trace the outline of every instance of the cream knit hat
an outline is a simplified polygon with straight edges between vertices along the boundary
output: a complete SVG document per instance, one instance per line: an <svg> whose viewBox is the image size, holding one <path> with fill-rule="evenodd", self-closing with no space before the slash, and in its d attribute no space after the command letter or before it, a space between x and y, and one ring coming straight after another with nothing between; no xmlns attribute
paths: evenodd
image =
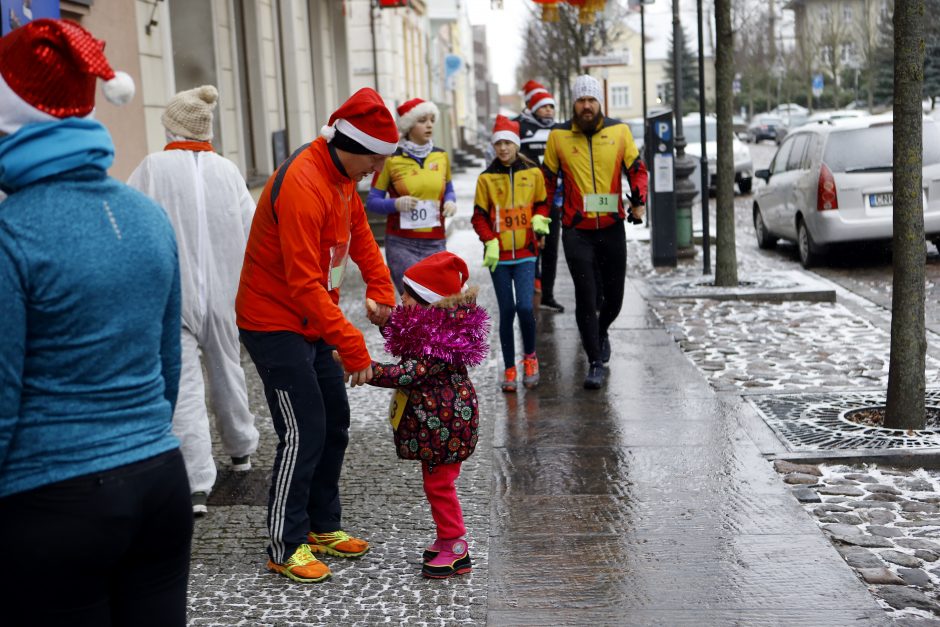
<svg viewBox="0 0 940 627"><path fill-rule="evenodd" d="M205 85L177 93L169 102L162 116L162 122L166 129L175 135L199 141L207 141L212 139L213 110L216 106L218 98L218 92L215 86L209 85Z"/></svg>

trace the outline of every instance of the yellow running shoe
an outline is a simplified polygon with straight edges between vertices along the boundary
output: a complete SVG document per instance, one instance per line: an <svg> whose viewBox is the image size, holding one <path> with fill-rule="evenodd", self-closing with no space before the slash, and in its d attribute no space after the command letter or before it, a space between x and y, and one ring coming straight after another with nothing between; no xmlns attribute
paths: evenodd
<svg viewBox="0 0 940 627"><path fill-rule="evenodd" d="M284 564L278 564L269 559L266 567L271 571L281 574L295 581L303 583L314 583L324 581L332 575L328 566L318 560L312 553L310 547L306 544L301 544Z"/></svg>
<svg viewBox="0 0 940 627"><path fill-rule="evenodd" d="M343 531L338 531L319 534L312 532L308 532L308 541L312 551L340 557L352 558L361 556L369 551L369 544L364 540L352 537Z"/></svg>

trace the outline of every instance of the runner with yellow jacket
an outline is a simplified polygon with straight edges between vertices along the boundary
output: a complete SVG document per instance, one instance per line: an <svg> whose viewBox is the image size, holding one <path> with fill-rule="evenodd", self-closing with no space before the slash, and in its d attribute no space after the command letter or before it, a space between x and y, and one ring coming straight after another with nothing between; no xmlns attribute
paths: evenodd
<svg viewBox="0 0 940 627"><path fill-rule="evenodd" d="M523 385L528 388L537 387L539 380L538 362L535 350L535 322L533 304L538 237L548 233L550 220L543 176L537 164L519 153L519 124L499 114L496 119L492 139L496 157L477 181L474 212L471 222L476 232L485 245L484 264L491 271L499 309L499 333L505 368L502 386L504 392L517 392L517 383L514 346L514 322L517 312L523 337Z"/></svg>
<svg viewBox="0 0 940 627"><path fill-rule="evenodd" d="M641 221L645 210L648 176L628 126L617 119L603 117L601 109L602 91L597 80L587 74L577 77L572 89L574 102L572 119L555 126L549 135L543 165L549 206L552 202L558 176L563 177L565 190L562 211L562 240L567 263L575 286L576 318L584 349L590 362L584 385L588 390L602 387L611 351L608 330L619 314L622 303L626 269L626 249L624 221ZM621 176L626 176L629 183L629 209L624 207ZM597 289L602 289L603 299L598 308Z"/></svg>

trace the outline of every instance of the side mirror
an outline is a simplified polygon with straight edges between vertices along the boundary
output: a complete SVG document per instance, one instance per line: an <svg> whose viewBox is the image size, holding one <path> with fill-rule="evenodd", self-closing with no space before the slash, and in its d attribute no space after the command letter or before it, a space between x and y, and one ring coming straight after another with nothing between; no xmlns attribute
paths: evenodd
<svg viewBox="0 0 940 627"><path fill-rule="evenodd" d="M762 179L766 182L770 182L769 181L771 174L769 169L763 169L755 171L755 177Z"/></svg>

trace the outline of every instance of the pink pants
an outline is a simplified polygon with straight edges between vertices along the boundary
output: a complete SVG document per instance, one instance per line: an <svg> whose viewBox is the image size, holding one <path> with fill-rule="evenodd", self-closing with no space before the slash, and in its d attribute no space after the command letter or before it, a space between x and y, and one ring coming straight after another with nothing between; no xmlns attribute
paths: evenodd
<svg viewBox="0 0 940 627"><path fill-rule="evenodd" d="M456 491L455 482L460 472L461 462L437 465L431 474L426 463L422 463L422 469L424 490L431 508L431 512L437 528L437 539L454 539L463 537L466 532L464 525L461 506Z"/></svg>

